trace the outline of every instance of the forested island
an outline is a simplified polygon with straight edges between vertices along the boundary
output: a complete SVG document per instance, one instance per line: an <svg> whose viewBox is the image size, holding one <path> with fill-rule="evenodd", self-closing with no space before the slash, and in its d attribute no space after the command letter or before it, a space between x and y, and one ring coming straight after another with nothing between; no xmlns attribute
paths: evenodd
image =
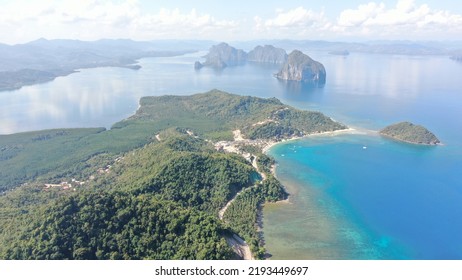
<svg viewBox="0 0 462 280"><path fill-rule="evenodd" d="M283 199L288 195L270 170L275 161L263 153L261 148L280 140L315 133L345 129L344 125L338 123L318 112L302 111L286 105L274 98L265 99L247 96L239 96L215 90L206 93L189 96L142 97L137 114L116 124L109 130L102 128L48 130L0 136L0 259L211 259L264 258L265 251L257 225L258 211L263 203ZM250 256L242 252L250 249Z"/></svg>
<svg viewBox="0 0 462 280"><path fill-rule="evenodd" d="M429 145L436 145L440 143L440 141L434 134L424 127L420 125L416 125L412 123L408 122L400 122L386 127L379 132L381 135L389 137L398 140L414 144Z"/></svg>

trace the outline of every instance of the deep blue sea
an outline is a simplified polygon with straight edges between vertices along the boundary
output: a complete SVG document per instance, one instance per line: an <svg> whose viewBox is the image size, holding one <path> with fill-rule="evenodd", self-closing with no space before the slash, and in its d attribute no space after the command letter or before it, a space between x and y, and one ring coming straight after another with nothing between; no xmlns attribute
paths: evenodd
<svg viewBox="0 0 462 280"><path fill-rule="evenodd" d="M323 63L327 72L327 84L321 88L277 81L272 75L279 70L277 66L250 64L217 71L210 69L193 70L193 64L204 52L170 58L147 58L140 60L141 69L108 68L84 69L77 73L43 84L25 87L19 90L0 92L0 134L49 128L110 126L117 121L134 114L141 96L170 94L184 95L207 91L215 88L238 94L278 98L282 101L298 108L322 111L337 120L357 129L357 133L334 136L315 136L274 146L269 152L278 160L277 175L291 194L289 203L270 204L264 207L264 234L267 250L276 259L462 259L462 142L462 64L441 56L407 56L352 53L346 57L306 51L309 55ZM404 120L424 125L436 134L445 145L434 147L423 147L394 141L380 137L374 131L394 122Z"/></svg>

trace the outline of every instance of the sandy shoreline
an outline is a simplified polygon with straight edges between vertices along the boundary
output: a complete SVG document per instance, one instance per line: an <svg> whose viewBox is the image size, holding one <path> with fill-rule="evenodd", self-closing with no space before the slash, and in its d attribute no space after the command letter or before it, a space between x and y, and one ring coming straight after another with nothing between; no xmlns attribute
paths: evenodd
<svg viewBox="0 0 462 280"><path fill-rule="evenodd" d="M308 139L314 137L331 137L348 134L374 134L378 132L374 131L371 131L358 128L348 128L340 130L315 133L294 137L287 138L280 141L270 140L251 140L243 138L240 130L233 131L234 141L222 141L215 143L215 148L218 150L222 150L226 152L235 153L239 154L251 162L263 179L267 179L264 173L260 171L256 165L256 159L251 160L251 154L239 151L239 145L246 145L259 146L264 154L267 154L270 149L275 146L284 143L301 139ZM267 202L263 204L259 208L257 216L257 230L262 238L264 233L263 226L263 208L266 205L291 204L290 198L292 194L288 190L287 188L283 186L284 190L288 195L286 199L273 202ZM224 208L220 210L219 217L221 220L227 208L239 194L239 192ZM273 176L279 180L276 175L276 164L274 164L270 171ZM247 244L243 243L240 249L244 249L250 251ZM241 255L246 260L248 256Z"/></svg>
<svg viewBox="0 0 462 280"><path fill-rule="evenodd" d="M273 141L267 142L267 146L266 144L262 149L262 152L266 154L273 146L291 141L302 139L308 139L312 137L325 136L335 136L347 134L360 134L375 133L375 131L359 130L361 129L353 128L349 128L340 130L323 132L308 134L304 136L298 136L285 139L284 139L280 141ZM275 175L274 172L273 175Z"/></svg>
<svg viewBox="0 0 462 280"><path fill-rule="evenodd" d="M279 141L272 141L268 142L262 149L263 154L267 154L270 149L275 146L280 144L301 139L308 139L314 137L321 137L330 136L332 137L340 135L351 134L377 134L377 131L355 128L349 128L340 130L315 133L310 134L300 137L293 137ZM273 204L281 204L290 203L290 194L285 187L284 189L288 195L288 199L282 200L275 202L267 202ZM276 164L274 164L270 170L272 175L279 180L276 174Z"/></svg>

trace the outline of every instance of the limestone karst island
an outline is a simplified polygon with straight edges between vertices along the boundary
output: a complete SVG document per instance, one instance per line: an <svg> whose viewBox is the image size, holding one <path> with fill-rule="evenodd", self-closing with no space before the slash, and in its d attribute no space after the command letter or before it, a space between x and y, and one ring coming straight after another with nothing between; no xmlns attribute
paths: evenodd
<svg viewBox="0 0 462 280"><path fill-rule="evenodd" d="M326 70L322 64L312 59L308 56L297 50L295 50L289 54L287 62L283 66L281 70L275 76L279 79L291 81L299 81L318 84L325 84L326 80Z"/></svg>
<svg viewBox="0 0 462 280"><path fill-rule="evenodd" d="M319 85L324 85L326 81L326 71L323 64L314 60L299 50L294 50L288 56L284 49L274 47L273 45L258 46L248 53L241 49L237 49L225 43L221 43L211 47L208 54L203 57L207 60L202 63L198 61L195 62L194 67L197 70L203 67L210 67L216 69L223 69L229 66L235 66L244 64L247 62L268 63L275 64L281 64L282 66L279 72L275 74L276 78L286 81L295 81L309 83Z"/></svg>

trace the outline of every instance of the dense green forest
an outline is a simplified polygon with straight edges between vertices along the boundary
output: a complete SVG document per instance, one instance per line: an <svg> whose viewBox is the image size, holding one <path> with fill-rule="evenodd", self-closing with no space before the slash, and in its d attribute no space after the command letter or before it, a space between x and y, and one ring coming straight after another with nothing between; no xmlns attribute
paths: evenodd
<svg viewBox="0 0 462 280"><path fill-rule="evenodd" d="M441 142L434 134L424 127L420 125L416 125L412 123L408 122L400 122L386 127L380 131L380 134L386 136L399 140L414 144L435 145Z"/></svg>
<svg viewBox="0 0 462 280"><path fill-rule="evenodd" d="M180 133L171 133L170 137L161 142L153 142L128 153L111 167L110 172L104 172L75 190L52 189L48 190L41 186L26 185L0 197L1 216L0 257L8 259L156 259L214 259L235 258L223 237L234 232L216 218L219 209L242 188L253 184L256 172L251 165L238 155L214 152L209 143Z"/></svg>
<svg viewBox="0 0 462 280"><path fill-rule="evenodd" d="M286 106L274 98L266 99L233 95L215 90L207 93L190 96L143 97L139 110L135 115L116 124L109 130L102 128L76 129L59 129L0 136L0 258L7 259L228 259L237 257L227 244L226 239L236 233L246 240L256 258L261 258L265 252L257 228L258 210L263 203L282 199L287 196L278 180L272 175L270 170L275 161L253 146L243 146L242 150L250 151L257 160L258 169L266 175L264 181L252 164L239 155L215 150L214 141L233 139L232 130L241 129L246 137L257 139L280 138L320 131L328 131L345 128L320 113L300 111ZM226 210L223 220L218 219L218 212L234 197L234 201ZM266 124L276 125L283 128L265 130Z"/></svg>
<svg viewBox="0 0 462 280"><path fill-rule="evenodd" d="M189 96L175 96L145 97L141 99L139 108L135 115L115 124L109 131L103 128L63 129L21 133L10 135L0 135L0 192L8 190L33 180L44 180L75 176L79 177L87 169L93 167L94 157L99 155L99 160L106 158L108 163L117 156L155 141L155 135L169 131L173 128L180 131L192 130L198 136L212 141L233 140L231 130L241 129L246 137L254 139L267 138L280 139L287 136L300 135L316 132L331 131L345 128L345 126L334 121L318 112L301 111L285 105L275 98L264 99L255 97L235 95L215 90L206 93Z"/></svg>
<svg viewBox="0 0 462 280"><path fill-rule="evenodd" d="M271 168L274 163L274 159L264 154L259 153L258 156L258 167L268 177L264 181L250 188L244 190L228 208L224 215L224 221L230 225L241 236L245 238L256 258L263 258L265 253L262 240L258 230L261 223L258 216L261 205L266 202L274 202L285 199L288 195L280 183L271 173Z"/></svg>
<svg viewBox="0 0 462 280"><path fill-rule="evenodd" d="M226 259L233 258L233 253L222 236L227 233L222 224L215 218L193 208L183 207L177 203L158 198L151 195L143 195L135 196L121 193L91 192L66 196L35 212L32 217L23 218L21 222L22 229L15 238L11 238L7 244L2 244L1 257L7 259Z"/></svg>
<svg viewBox="0 0 462 280"><path fill-rule="evenodd" d="M212 140L230 140L230 133L227 138L222 137L224 132L239 128L249 139L267 139L272 138L279 139L292 136L301 136L312 133L338 130L347 128L345 126L336 122L319 112L297 110L292 107L285 105L275 98L265 99L247 96L238 96L214 90L208 93L182 97L175 96L145 97L140 100L141 107L133 117L118 123L113 127L122 127L132 124L140 124L155 121L158 126L165 127L177 126L182 127L194 127L196 133Z"/></svg>

